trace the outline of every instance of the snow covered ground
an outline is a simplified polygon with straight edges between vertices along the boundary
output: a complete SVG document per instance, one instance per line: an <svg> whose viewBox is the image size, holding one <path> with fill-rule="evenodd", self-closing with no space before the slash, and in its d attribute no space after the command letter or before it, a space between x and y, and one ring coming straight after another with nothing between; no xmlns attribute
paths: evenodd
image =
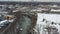
<svg viewBox="0 0 60 34"><path fill-rule="evenodd" d="M60 32L60 25L59 25L60 24L60 15L59 14L42 14L42 13L38 13L37 15L39 16L37 17L36 29L38 29L39 28L39 32L40 34L43 34L43 27L45 27L45 26L53 26L57 28L59 33ZM44 22L43 19L47 19ZM54 22L54 24L53 25L51 23ZM40 26L37 28L37 26ZM46 23L46 21L48 22ZM37 31L38 31L38 30ZM60 33L59 34L60 34Z"/></svg>

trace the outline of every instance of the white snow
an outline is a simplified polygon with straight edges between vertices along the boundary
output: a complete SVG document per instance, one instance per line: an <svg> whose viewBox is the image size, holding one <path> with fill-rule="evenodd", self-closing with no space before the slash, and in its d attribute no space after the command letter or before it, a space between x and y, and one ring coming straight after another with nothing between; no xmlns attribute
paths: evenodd
<svg viewBox="0 0 60 34"><path fill-rule="evenodd" d="M60 15L59 14L41 14L41 13L36 14L39 16L37 17L37 22L36 25L39 25L43 27L47 25L53 26L57 28L59 33L60 32L60 25L59 24L60 23ZM49 22L46 24L46 21L42 22L43 18L46 19ZM53 22L56 23L56 25L54 24L52 25L51 22ZM43 34L41 33L41 34ZM42 31L41 31L42 32Z"/></svg>

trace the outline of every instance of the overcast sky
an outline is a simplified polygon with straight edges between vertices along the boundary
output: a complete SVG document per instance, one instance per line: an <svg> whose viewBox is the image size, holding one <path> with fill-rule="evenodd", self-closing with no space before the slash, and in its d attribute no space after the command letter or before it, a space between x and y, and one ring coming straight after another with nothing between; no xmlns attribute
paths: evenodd
<svg viewBox="0 0 60 34"><path fill-rule="evenodd" d="M32 0L34 1L45 2L60 2L60 0ZM0 0L1 1L33 1L31 0Z"/></svg>

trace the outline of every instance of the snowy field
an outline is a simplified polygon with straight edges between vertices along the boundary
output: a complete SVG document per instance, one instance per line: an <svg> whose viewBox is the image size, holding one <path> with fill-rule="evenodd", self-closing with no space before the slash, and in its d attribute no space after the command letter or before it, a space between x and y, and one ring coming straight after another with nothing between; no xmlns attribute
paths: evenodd
<svg viewBox="0 0 60 34"><path fill-rule="evenodd" d="M36 14L39 16L37 18L36 29L38 29L38 30L35 31L38 32L37 34L44 34L43 28L46 26L54 26L57 30L58 28L58 33L60 34L59 31L60 33L60 15L58 14L44 14L40 13ZM53 24L50 23L54 22L53 23ZM39 32L37 31L39 30ZM47 23L46 24L46 22L47 22ZM47 33L46 32L46 34L47 34Z"/></svg>

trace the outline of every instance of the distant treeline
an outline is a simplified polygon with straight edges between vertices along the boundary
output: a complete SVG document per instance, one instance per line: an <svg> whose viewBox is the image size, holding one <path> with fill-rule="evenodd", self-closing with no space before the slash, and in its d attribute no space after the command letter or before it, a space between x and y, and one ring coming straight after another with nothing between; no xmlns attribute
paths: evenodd
<svg viewBox="0 0 60 34"><path fill-rule="evenodd" d="M57 4L55 5L60 5L60 2L15 2L11 1L13 2L9 1L0 1L0 5L3 4L4 5L5 4L10 5L11 4L15 5L16 4L27 5L25 4L30 5L32 4L33 5L43 4L46 5L52 5Z"/></svg>

